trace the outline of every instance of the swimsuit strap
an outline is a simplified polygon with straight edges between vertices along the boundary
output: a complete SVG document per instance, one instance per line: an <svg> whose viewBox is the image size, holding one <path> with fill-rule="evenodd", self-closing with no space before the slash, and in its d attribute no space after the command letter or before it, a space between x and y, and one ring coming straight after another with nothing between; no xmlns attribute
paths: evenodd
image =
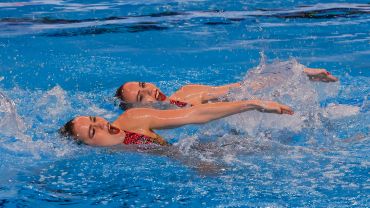
<svg viewBox="0 0 370 208"><path fill-rule="evenodd" d="M181 107L185 107L189 104L188 103L180 101L172 100L171 99L169 100L170 104L173 104L177 106L183 108ZM192 106L191 104L190 106Z"/></svg>
<svg viewBox="0 0 370 208"><path fill-rule="evenodd" d="M126 136L123 142L125 144L148 144L155 143L155 142L154 138L144 135L132 132L126 131L124 130Z"/></svg>

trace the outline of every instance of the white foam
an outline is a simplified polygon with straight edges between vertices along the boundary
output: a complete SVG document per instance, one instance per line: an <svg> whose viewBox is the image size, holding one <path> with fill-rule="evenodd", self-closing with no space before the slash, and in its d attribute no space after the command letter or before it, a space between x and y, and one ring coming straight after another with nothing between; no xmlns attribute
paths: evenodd
<svg viewBox="0 0 370 208"><path fill-rule="evenodd" d="M266 59L263 55L259 66L250 70L247 74L243 81L243 87L241 91L237 91L230 95L231 99L238 100L252 99L273 100L291 106L295 112L294 116L269 114L257 112L249 112L228 118L228 122L234 126L247 132L251 135L255 135L264 130L280 130L287 129L294 132L300 131L310 123L310 126L320 127L321 123L317 114L320 110L319 102L321 96L326 97L328 94L335 95L338 87L330 88L329 84L325 83L329 88L319 92L317 89L318 83L310 81L303 71L305 67L294 59L282 62L277 60L271 64L266 64Z"/></svg>
<svg viewBox="0 0 370 208"><path fill-rule="evenodd" d="M355 116L359 114L360 112L360 107L356 106L347 105L341 104L335 104L331 103L324 109L323 110L323 116L328 117L326 118L337 119L351 116Z"/></svg>
<svg viewBox="0 0 370 208"><path fill-rule="evenodd" d="M15 104L12 100L8 98L1 91L0 94L0 125L1 133L6 135L9 136L24 132L26 129L26 127L23 121L19 115L18 115Z"/></svg>
<svg viewBox="0 0 370 208"><path fill-rule="evenodd" d="M67 98L67 94L66 93L61 87L57 85L43 94L40 99L39 99L35 105L38 109L42 110L44 115L50 118L54 118L63 114L66 113L66 110L71 108L71 106Z"/></svg>

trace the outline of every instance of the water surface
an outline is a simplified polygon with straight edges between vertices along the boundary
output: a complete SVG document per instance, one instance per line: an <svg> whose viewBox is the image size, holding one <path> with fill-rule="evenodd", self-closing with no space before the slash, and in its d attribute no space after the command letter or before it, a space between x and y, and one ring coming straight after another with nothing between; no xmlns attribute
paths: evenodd
<svg viewBox="0 0 370 208"><path fill-rule="evenodd" d="M0 206L46 207L68 205L77 206L151 207L155 206L260 207L369 207L369 101L370 49L369 45L370 7L367 1L285 1L209 1L205 0L183 1L95 1L88 3L82 1L32 0L27 2L13 1L0 3L0 159ZM113 121L122 111L113 103L112 96L119 85L132 80L155 82L168 95L184 84L193 83L216 85L242 81L244 88L231 94L229 99L263 98L277 100L293 106L297 114L291 117L249 112L204 125L183 127L175 130L158 131L174 145L170 148L95 148L77 145L70 141L61 139L55 131L75 115L98 115ZM303 65L326 68L340 79L339 83L311 83L301 72ZM277 82L267 82L263 89L254 93L248 90L252 80L261 80L261 72L281 72L287 69L292 76L281 76Z"/></svg>

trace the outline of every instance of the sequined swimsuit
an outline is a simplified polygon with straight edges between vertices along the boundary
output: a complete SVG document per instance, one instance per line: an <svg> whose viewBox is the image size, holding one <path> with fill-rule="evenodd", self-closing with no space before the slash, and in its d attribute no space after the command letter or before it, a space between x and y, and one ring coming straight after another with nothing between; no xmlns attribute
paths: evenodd
<svg viewBox="0 0 370 208"><path fill-rule="evenodd" d="M132 132L126 131L124 129L125 135L126 135L124 140L123 143L127 145L130 144L154 144L152 143L158 144L158 142L154 138L144 135Z"/></svg>
<svg viewBox="0 0 370 208"><path fill-rule="evenodd" d="M194 106L190 104L190 105L188 103L180 101L172 100L171 99L169 100L170 104L171 104L175 105L181 108L184 107L189 106L187 105L191 106Z"/></svg>

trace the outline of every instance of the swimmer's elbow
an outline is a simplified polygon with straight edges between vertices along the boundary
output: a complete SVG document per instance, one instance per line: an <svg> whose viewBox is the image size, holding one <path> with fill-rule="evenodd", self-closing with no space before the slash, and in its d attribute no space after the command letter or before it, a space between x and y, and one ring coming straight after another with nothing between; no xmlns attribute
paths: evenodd
<svg viewBox="0 0 370 208"><path fill-rule="evenodd" d="M193 106L194 110L187 116L189 120L192 124L203 124L209 122L213 120L211 116L206 112L204 112L203 106Z"/></svg>

